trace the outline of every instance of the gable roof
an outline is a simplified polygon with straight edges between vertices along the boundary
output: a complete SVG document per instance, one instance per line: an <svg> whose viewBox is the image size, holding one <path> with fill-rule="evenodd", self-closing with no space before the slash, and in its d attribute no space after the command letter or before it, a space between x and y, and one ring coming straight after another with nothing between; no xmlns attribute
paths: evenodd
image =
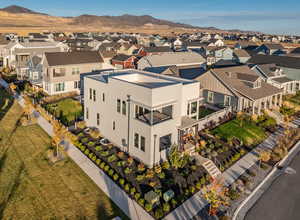
<svg viewBox="0 0 300 220"><path fill-rule="evenodd" d="M115 55L112 59L112 60L121 61L125 61L132 57L133 57L133 55L119 54Z"/></svg>
<svg viewBox="0 0 300 220"><path fill-rule="evenodd" d="M267 43L264 44L260 46L266 46L268 49L273 50L283 50L284 48L281 44L277 44L271 43L273 44Z"/></svg>
<svg viewBox="0 0 300 220"><path fill-rule="evenodd" d="M254 88L250 86L248 82L255 82L259 77L256 73L247 66L237 66L239 67L234 67L218 69L214 69L210 70L213 74L219 78L222 82L236 92L252 100L256 100L262 98L280 93L282 92L282 90L263 81L261 81L261 87L257 88Z"/></svg>
<svg viewBox="0 0 300 220"><path fill-rule="evenodd" d="M55 66L64 65L77 64L96 63L104 62L101 56L95 51L83 51L81 52L61 52L49 53L45 53L45 58L47 59L49 67L50 66Z"/></svg>
<svg viewBox="0 0 300 220"><path fill-rule="evenodd" d="M249 57L250 58L251 57L247 51L243 49L236 49L232 51L234 52L233 53L238 57Z"/></svg>
<svg viewBox="0 0 300 220"><path fill-rule="evenodd" d="M154 55L146 56L142 58L141 58L139 62L146 61L149 65L150 66L159 66L174 65L178 65L195 63L205 63L206 61L201 55L195 52L174 52L170 53L166 53Z"/></svg>
<svg viewBox="0 0 300 220"><path fill-rule="evenodd" d="M172 52L171 48L167 46L161 46L159 47L143 47L144 51L148 53L155 53L168 52Z"/></svg>

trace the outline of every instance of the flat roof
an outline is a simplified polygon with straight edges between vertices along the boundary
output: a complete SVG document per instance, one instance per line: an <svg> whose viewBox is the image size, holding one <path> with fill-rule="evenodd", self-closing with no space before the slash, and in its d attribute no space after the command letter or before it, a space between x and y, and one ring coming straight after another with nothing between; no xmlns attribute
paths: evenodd
<svg viewBox="0 0 300 220"><path fill-rule="evenodd" d="M87 77L92 79L106 83L108 83L108 79L110 78L115 79L134 84L147 88L151 89L163 87L177 84L181 84L186 85L184 84L198 83L198 81L192 80L183 79L178 77L168 76L139 70L131 69L126 69L128 70L123 70L105 71L100 74L88 76Z"/></svg>

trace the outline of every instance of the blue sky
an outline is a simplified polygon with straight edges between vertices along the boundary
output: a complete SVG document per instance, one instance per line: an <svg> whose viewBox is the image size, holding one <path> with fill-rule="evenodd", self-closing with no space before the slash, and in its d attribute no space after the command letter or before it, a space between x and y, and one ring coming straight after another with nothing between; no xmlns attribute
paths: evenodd
<svg viewBox="0 0 300 220"><path fill-rule="evenodd" d="M14 4L29 8L33 10L60 16L76 16L82 14L109 15L115 15L128 14L141 15L148 14L158 18L181 22L204 27L212 26L225 29L236 29L260 31L269 33L288 34L300 34L300 0L286 0L282 1L278 0L189 0L167 0L169 1L159 0L146 1L140 0L132 0L128 1L120 0L53 0L50 1L46 0L0 0L0 7L4 7L9 5Z"/></svg>

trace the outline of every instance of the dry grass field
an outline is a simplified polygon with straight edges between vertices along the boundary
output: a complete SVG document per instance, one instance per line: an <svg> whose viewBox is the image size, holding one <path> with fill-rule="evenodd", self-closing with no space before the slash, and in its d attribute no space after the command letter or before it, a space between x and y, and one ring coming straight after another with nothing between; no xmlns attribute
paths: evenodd
<svg viewBox="0 0 300 220"><path fill-rule="evenodd" d="M33 125L26 127L20 127L16 126L17 121L22 113L21 107L15 103L0 122L0 219L31 219L29 220L53 219L110 219L117 216L127 219L120 209L89 179L73 161L67 159L54 165L49 162L46 157L46 152L50 143L50 137L37 125Z"/></svg>

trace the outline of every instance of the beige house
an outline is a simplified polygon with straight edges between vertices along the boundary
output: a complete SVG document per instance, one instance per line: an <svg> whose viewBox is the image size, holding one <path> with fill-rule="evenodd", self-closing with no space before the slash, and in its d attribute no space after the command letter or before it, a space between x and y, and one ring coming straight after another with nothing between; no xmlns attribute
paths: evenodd
<svg viewBox="0 0 300 220"><path fill-rule="evenodd" d="M232 67L216 69L212 69L197 78L200 82L206 102L216 105L223 106L232 106L234 111L242 111L247 112L250 114L262 114L264 110L276 109L282 105L282 100L283 90L265 82L262 77L258 75L254 70L252 70L247 66L235 66L237 67Z"/></svg>
<svg viewBox="0 0 300 220"><path fill-rule="evenodd" d="M81 52L63 52L49 53L45 53L45 58L43 61L43 87L44 91L50 95L52 95L69 92L79 92L80 86L80 74L95 71L103 68L103 60L99 53L95 51L83 51Z"/></svg>

